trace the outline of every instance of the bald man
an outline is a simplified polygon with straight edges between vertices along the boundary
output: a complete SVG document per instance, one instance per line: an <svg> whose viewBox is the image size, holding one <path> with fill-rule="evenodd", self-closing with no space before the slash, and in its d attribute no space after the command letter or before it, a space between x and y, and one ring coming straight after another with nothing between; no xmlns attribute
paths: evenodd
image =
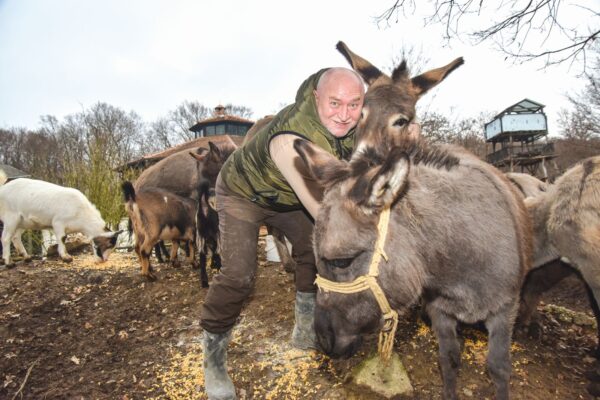
<svg viewBox="0 0 600 400"><path fill-rule="evenodd" d="M281 230L291 242L293 255L297 263L295 274L296 299L295 306L295 325L292 334L292 345L300 349L317 348L314 327L315 280L316 269L311 240L314 219L318 213L322 190L301 168L302 164L293 147L293 141L299 138L310 141L341 159L349 159L354 143L354 129L360 117L365 94L364 83L354 71L343 68L330 68L319 71L311 76L300 86L294 103L280 111L269 124L229 157L219 175L216 185L217 207L221 240L222 270L214 278L204 302L202 312L205 388L209 399L235 399L235 388L227 373L226 350L232 329L245 301L253 289L257 265L256 256L258 232L261 225L268 224Z"/></svg>

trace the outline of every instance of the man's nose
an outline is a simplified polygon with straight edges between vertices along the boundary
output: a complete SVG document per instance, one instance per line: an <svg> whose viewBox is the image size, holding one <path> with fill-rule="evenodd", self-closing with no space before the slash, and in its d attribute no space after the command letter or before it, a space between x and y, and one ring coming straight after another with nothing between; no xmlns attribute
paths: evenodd
<svg viewBox="0 0 600 400"><path fill-rule="evenodd" d="M343 121L347 120L349 117L348 107L347 106L344 106L340 107L340 110L338 114L339 118Z"/></svg>

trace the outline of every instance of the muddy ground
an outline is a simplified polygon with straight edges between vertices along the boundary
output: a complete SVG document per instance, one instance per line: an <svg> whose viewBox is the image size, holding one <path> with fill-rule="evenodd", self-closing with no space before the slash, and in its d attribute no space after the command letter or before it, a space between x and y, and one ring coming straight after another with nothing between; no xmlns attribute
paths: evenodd
<svg viewBox="0 0 600 400"><path fill-rule="evenodd" d="M0 399L203 399L202 357L198 319L206 289L200 288L197 271L185 266L175 269L165 265L156 266L158 282L148 283L139 276L137 261L132 253L117 253L105 264L95 265L90 254L77 255L70 265L57 260L36 261L8 270L0 266ZM376 347L376 335L368 336L360 353L349 360L333 361L318 354L295 351L287 345L293 325L293 279L278 263L266 262L263 257L260 261L256 288L235 329L229 352L229 366L240 399L379 399L376 395L354 386L348 372ZM548 293L540 307L544 328L540 337L517 336L512 347L511 395L517 399L589 399L583 374L592 368L594 360L590 355L595 345L595 333L585 291L577 279L570 279L563 286ZM441 381L437 367L436 339L414 311L402 318L396 338L395 350L400 354L414 387L414 399L440 399ZM459 398L493 399L493 389L485 371L485 334L473 328L464 328L461 333L465 337L459 383Z"/></svg>

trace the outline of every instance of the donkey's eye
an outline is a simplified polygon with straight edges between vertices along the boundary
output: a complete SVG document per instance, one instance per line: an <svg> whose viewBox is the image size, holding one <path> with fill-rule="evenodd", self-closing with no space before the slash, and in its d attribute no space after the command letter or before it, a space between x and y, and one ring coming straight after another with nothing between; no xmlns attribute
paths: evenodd
<svg viewBox="0 0 600 400"><path fill-rule="evenodd" d="M354 259L354 257L350 257L352 258L347 258L329 259L323 258L323 261L328 268L348 268Z"/></svg>
<svg viewBox="0 0 600 400"><path fill-rule="evenodd" d="M349 267L355 259L363 253L363 251L359 252L355 255L351 257L345 258L328 259L324 257L322 257L322 259L323 263L329 268L341 268L343 269Z"/></svg>
<svg viewBox="0 0 600 400"><path fill-rule="evenodd" d="M399 127L403 127L407 125L409 121L409 120L403 117L399 118L393 123L393 126Z"/></svg>

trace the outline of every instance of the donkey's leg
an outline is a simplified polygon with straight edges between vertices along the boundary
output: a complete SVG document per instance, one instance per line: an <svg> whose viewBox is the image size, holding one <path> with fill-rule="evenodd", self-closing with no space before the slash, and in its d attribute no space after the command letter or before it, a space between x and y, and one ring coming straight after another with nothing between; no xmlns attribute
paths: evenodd
<svg viewBox="0 0 600 400"><path fill-rule="evenodd" d="M569 259L576 265L588 287L588 294L591 305L598 323L598 316L597 312L600 301L600 256L597 261L591 260L589 258ZM598 341L596 353L597 357L600 356L600 325L598 328Z"/></svg>
<svg viewBox="0 0 600 400"><path fill-rule="evenodd" d="M518 326L522 326L529 327L533 318L534 325L540 323L535 319L538 304L543 293L556 285L565 278L571 275L575 272L573 268L567 264L559 260L554 260L534 270L529 273L522 288L521 299L518 317ZM540 327L531 326L530 331Z"/></svg>
<svg viewBox="0 0 600 400"><path fill-rule="evenodd" d="M22 241L21 237L24 230L22 229L17 229L14 234L13 237L12 241L15 248L20 255L24 258L24 261L30 261L31 259L30 255L27 252L22 242Z"/></svg>
<svg viewBox="0 0 600 400"><path fill-rule="evenodd" d="M593 353L593 356L598 359L600 359L600 308L596 300L593 292L590 288L588 284L585 284L586 290L588 297L589 302L595 317L597 325L597 344L596 348Z"/></svg>
<svg viewBox="0 0 600 400"><path fill-rule="evenodd" d="M439 346L439 365L443 382L443 399L450 400L457 399L456 391L458 371L460 366L460 344L458 340L456 331L457 323L456 319L448 315L442 311L431 306L427 306L427 311L431 319L433 329L438 340Z"/></svg>
<svg viewBox="0 0 600 400"><path fill-rule="evenodd" d="M489 337L488 340L488 350L487 363L488 371L496 387L496 400L507 400L509 397L509 381L511 369L510 356L510 344L515 312L518 305L516 303L505 306L496 313L490 316L485 322Z"/></svg>

